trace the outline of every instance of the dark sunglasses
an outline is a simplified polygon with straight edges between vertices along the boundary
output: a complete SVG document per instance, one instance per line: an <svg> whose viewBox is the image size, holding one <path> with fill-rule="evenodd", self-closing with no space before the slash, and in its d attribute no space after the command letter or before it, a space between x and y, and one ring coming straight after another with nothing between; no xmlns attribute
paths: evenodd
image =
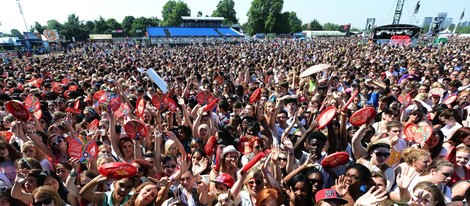
<svg viewBox="0 0 470 206"><path fill-rule="evenodd" d="M57 140L50 143L52 145L50 146L55 146L61 143L62 143L63 139L62 137L59 137Z"/></svg>
<svg viewBox="0 0 470 206"><path fill-rule="evenodd" d="M390 155L390 153L384 152L375 152L375 155L378 157L384 157L388 158Z"/></svg>
<svg viewBox="0 0 470 206"><path fill-rule="evenodd" d="M315 185L317 183L321 184L322 182L322 180L318 179L309 179L309 180L311 184L311 185Z"/></svg>
<svg viewBox="0 0 470 206"><path fill-rule="evenodd" d="M144 167L139 167L137 168L138 172L143 172L144 171Z"/></svg>
<svg viewBox="0 0 470 206"><path fill-rule="evenodd" d="M177 165L175 164L171 164L173 165L164 165L164 168L172 168L173 169L177 167Z"/></svg>
<svg viewBox="0 0 470 206"><path fill-rule="evenodd" d="M453 173L440 173L446 177L450 177L452 174Z"/></svg>
<svg viewBox="0 0 470 206"><path fill-rule="evenodd" d="M53 199L52 198L48 198L46 199L45 199L41 201L37 201L33 202L33 206L37 206L48 205L52 203Z"/></svg>
<svg viewBox="0 0 470 206"><path fill-rule="evenodd" d="M279 157L278 160L279 161L287 161L287 158L283 158Z"/></svg>
<svg viewBox="0 0 470 206"><path fill-rule="evenodd" d="M256 182L256 185L261 185L262 183L262 181L260 180L256 180L258 181L249 181L248 184L251 185L255 184Z"/></svg>

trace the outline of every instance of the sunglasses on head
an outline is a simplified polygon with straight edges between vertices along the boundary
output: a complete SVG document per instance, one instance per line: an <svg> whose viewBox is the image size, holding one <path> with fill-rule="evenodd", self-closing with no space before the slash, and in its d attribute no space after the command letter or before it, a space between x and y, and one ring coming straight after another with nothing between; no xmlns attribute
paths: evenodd
<svg viewBox="0 0 470 206"><path fill-rule="evenodd" d="M48 198L46 199L45 199L41 201L34 201L32 205L34 206L38 206L47 205L51 204L53 200L52 198Z"/></svg>

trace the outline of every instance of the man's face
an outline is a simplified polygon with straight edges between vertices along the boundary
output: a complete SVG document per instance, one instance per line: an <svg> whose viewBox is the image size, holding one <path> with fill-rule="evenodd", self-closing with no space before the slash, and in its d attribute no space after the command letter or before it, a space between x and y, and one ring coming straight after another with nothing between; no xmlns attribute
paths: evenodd
<svg viewBox="0 0 470 206"><path fill-rule="evenodd" d="M316 154L318 159L321 155L321 153L324 146L324 143L320 141L317 139L313 139L308 142L307 141L305 147L308 148L309 153L312 154Z"/></svg>
<svg viewBox="0 0 470 206"><path fill-rule="evenodd" d="M393 127L388 131L389 137L399 136L397 137L401 138L402 136L402 128L397 127Z"/></svg>

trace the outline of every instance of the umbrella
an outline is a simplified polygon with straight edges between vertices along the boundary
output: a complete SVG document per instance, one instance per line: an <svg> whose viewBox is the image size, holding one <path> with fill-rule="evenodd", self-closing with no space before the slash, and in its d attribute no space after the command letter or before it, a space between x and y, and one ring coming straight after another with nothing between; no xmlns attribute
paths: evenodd
<svg viewBox="0 0 470 206"><path fill-rule="evenodd" d="M319 64L310 67L304 71L300 74L300 78L303 78L311 75L325 70L331 67L330 65L326 64Z"/></svg>

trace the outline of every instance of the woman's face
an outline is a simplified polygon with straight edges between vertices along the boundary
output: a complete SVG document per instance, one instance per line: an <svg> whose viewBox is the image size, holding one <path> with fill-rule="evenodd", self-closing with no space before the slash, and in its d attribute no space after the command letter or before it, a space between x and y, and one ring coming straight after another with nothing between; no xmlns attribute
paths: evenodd
<svg viewBox="0 0 470 206"><path fill-rule="evenodd" d="M4 145L0 146L0 157L4 158L5 159L10 159L9 156L9 152L7 146L2 146Z"/></svg>
<svg viewBox="0 0 470 206"><path fill-rule="evenodd" d="M122 145L122 150L124 154L125 157L133 156L134 152L133 143L131 141L127 141L123 144Z"/></svg>
<svg viewBox="0 0 470 206"><path fill-rule="evenodd" d="M57 175L63 182L67 182L66 181L70 173L70 171L66 168L60 165L58 166L57 166L55 171Z"/></svg>
<svg viewBox="0 0 470 206"><path fill-rule="evenodd" d="M47 128L47 122L45 120L41 119L39 120L41 128L44 130L48 129Z"/></svg>
<svg viewBox="0 0 470 206"><path fill-rule="evenodd" d="M99 152L98 156L111 156L111 152L110 148L106 147L102 148Z"/></svg>
<svg viewBox="0 0 470 206"><path fill-rule="evenodd" d="M282 153L280 153L278 157L278 161L279 165L281 168L285 168L287 164L287 158L286 154Z"/></svg>
<svg viewBox="0 0 470 206"><path fill-rule="evenodd" d="M293 189L295 194L296 200L300 201L304 201L306 198L309 188L305 187L307 186L304 182L300 182L300 181L296 183Z"/></svg>
<svg viewBox="0 0 470 206"><path fill-rule="evenodd" d="M374 182L376 189L380 191L381 194L383 192L386 191L386 183L384 179L385 178L379 177L372 177L372 179Z"/></svg>
<svg viewBox="0 0 470 206"><path fill-rule="evenodd" d="M348 169L345 174L346 180L346 184L350 186L354 186L358 184L360 184L360 175L359 171L353 168Z"/></svg>
<svg viewBox="0 0 470 206"><path fill-rule="evenodd" d="M432 179L433 183L437 184L438 183L447 183L451 178L451 176L454 172L454 168L452 167L446 166L442 166L439 170L435 170L434 174Z"/></svg>
<svg viewBox="0 0 470 206"><path fill-rule="evenodd" d="M194 165L198 163L202 158L202 155L198 152L197 152L193 154L191 160L192 160L192 164Z"/></svg>
<svg viewBox="0 0 470 206"><path fill-rule="evenodd" d="M247 185L246 185L249 191L250 195L257 197L258 193L264 188L264 182L261 176L256 176L252 178L247 182Z"/></svg>
<svg viewBox="0 0 470 206"><path fill-rule="evenodd" d="M384 147L382 147L375 149L371 154L371 161L374 165L379 166L383 165L388 159L390 156L390 150Z"/></svg>
<svg viewBox="0 0 470 206"><path fill-rule="evenodd" d="M67 145L66 147L66 142L64 138L62 136L54 135L54 136L50 138L49 143L50 147L56 150L65 149L66 149Z"/></svg>
<svg viewBox="0 0 470 206"><path fill-rule="evenodd" d="M37 182L37 178L32 176L27 176L26 180L25 185L26 192L31 193L38 187Z"/></svg>
<svg viewBox="0 0 470 206"><path fill-rule="evenodd" d="M37 152L35 148L33 146L29 146L31 147L28 147L23 150L23 154L25 155L22 155L26 158L27 157L35 158L36 156L36 152Z"/></svg>
<svg viewBox="0 0 470 206"><path fill-rule="evenodd" d="M470 135L468 136L467 136L463 138L461 138L461 141L465 146L469 147L470 145Z"/></svg>
<svg viewBox="0 0 470 206"><path fill-rule="evenodd" d="M430 158L430 156L426 155L425 156L421 156L414 162L413 163L413 167L420 173L426 169L429 165L431 161Z"/></svg>
<svg viewBox="0 0 470 206"><path fill-rule="evenodd" d="M195 181L194 177L192 173L188 171L187 171L185 172L184 172L180 179L180 182L181 186L188 190L190 190L194 185L194 181Z"/></svg>
<svg viewBox="0 0 470 206"><path fill-rule="evenodd" d="M208 139L209 135L210 134L208 129L205 127L203 127L199 129L198 132L200 138L203 139Z"/></svg>
<svg viewBox="0 0 470 206"><path fill-rule="evenodd" d="M312 173L308 178L312 186L312 194L317 194L315 193L323 188L323 179L321 173Z"/></svg>
<svg viewBox="0 0 470 206"><path fill-rule="evenodd" d="M166 161L164 165L163 164L165 172L169 175L171 175L175 172L177 165L175 161L173 160L170 160Z"/></svg>
<svg viewBox="0 0 470 206"><path fill-rule="evenodd" d="M134 181L129 178L125 178L114 182L114 190L113 195L116 200L120 202L121 201L130 193L134 185Z"/></svg>
<svg viewBox="0 0 470 206"><path fill-rule="evenodd" d="M263 149L261 143L260 145L258 141L256 141L253 143L253 146L252 150L253 148L253 153L256 155L261 152L262 152Z"/></svg>
<svg viewBox="0 0 470 206"><path fill-rule="evenodd" d="M44 182L44 185L48 185L55 189L57 192L59 188L59 182L54 178L50 176L49 176L47 177L46 178Z"/></svg>
<svg viewBox="0 0 470 206"><path fill-rule="evenodd" d="M137 197L136 202L140 203L140 205L148 205L153 202L156 198L158 193L157 188L156 186L152 184L153 185L148 185L143 188L142 189Z"/></svg>
<svg viewBox="0 0 470 206"><path fill-rule="evenodd" d="M433 134L426 142L426 144L430 147L428 148L433 148L437 146L439 142L439 135L437 134Z"/></svg>
<svg viewBox="0 0 470 206"><path fill-rule="evenodd" d="M171 144L168 148L168 151L165 153L169 155L176 156L178 153L178 146L177 148L176 143Z"/></svg>
<svg viewBox="0 0 470 206"><path fill-rule="evenodd" d="M467 165L469 161L470 155L470 153L465 152L461 151L457 151L456 154L456 160L457 166L459 166L463 167Z"/></svg>
<svg viewBox="0 0 470 206"><path fill-rule="evenodd" d="M435 201L433 195L429 191L421 189L416 189L411 195L411 204L409 205L418 206L433 206L435 205Z"/></svg>

